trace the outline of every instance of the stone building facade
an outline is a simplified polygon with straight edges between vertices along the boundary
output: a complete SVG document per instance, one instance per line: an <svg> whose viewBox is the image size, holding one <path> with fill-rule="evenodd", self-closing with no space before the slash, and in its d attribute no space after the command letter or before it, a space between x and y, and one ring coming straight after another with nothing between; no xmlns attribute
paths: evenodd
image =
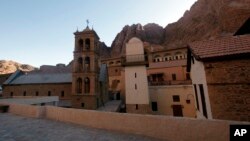
<svg viewBox="0 0 250 141"><path fill-rule="evenodd" d="M95 31L88 28L88 26L82 32L78 32L78 31L74 33L75 37L75 45L73 65L72 80L72 101L73 107L90 109L97 109L100 105L104 105L104 104L107 100L107 93L103 94L100 90L101 84L99 82L99 75L100 71L99 60L99 38ZM103 86L105 85L104 83Z"/></svg>
<svg viewBox="0 0 250 141"><path fill-rule="evenodd" d="M152 114L169 115L175 116L196 117L196 110L194 97L194 93L192 88L190 76L188 72L186 72L186 68L187 48L183 47L176 48L174 49L162 46L145 44L145 48L146 48L149 60L149 64L147 70L148 79L150 95L151 105Z"/></svg>
<svg viewBox="0 0 250 141"><path fill-rule="evenodd" d="M196 93L197 104L198 110L203 117L211 119L223 119L227 120L250 121L250 102L249 104L250 96L250 89L249 85L250 79L249 75L250 73L250 66L249 64L250 60L249 55L250 57L250 38L249 33L248 35L232 36L221 38L219 39L203 41L191 43L189 46L188 61L188 69L191 73L194 89Z"/></svg>
<svg viewBox="0 0 250 141"><path fill-rule="evenodd" d="M149 92L147 80L146 65L147 60L144 54L144 50L143 43L140 39L134 37L130 39L126 45L126 56L122 59L122 63L124 67L125 71L125 94L126 100L125 98L126 107L126 111L129 113L137 113L146 114L150 112L149 101Z"/></svg>
<svg viewBox="0 0 250 141"><path fill-rule="evenodd" d="M124 68L122 66L121 61L121 57L116 57L114 58L109 58L103 59L101 60L102 64L106 64L108 68L109 85L110 99L116 100L120 100L125 101L125 93L121 92L124 90L124 75L121 74L124 74Z"/></svg>
<svg viewBox="0 0 250 141"><path fill-rule="evenodd" d="M99 107L104 105L108 100L108 81L106 65L100 64L99 55L99 38L95 31L91 29L87 26L83 31L77 31L74 33L75 37L75 46L73 54L74 59L70 65L66 66L62 64L58 64L57 66L43 66L38 70L27 73L18 71L11 75L4 83L3 97L30 96L59 96L59 106L68 107L88 109L96 109Z"/></svg>
<svg viewBox="0 0 250 141"><path fill-rule="evenodd" d="M21 71L17 71L9 77L4 83L4 87L3 96L8 98L13 97L31 97L52 96L58 96L60 100L58 104L59 106L66 107L71 107L71 73L67 73L51 74L30 73L28 74Z"/></svg>
<svg viewBox="0 0 250 141"><path fill-rule="evenodd" d="M149 110L146 111L150 114L169 115L175 116L196 117L195 97L191 82L190 76L186 69L187 47L182 47L175 49L173 49L158 45L154 45L144 42L143 45L144 50L144 54L147 58L146 69L147 81L149 92L149 105L145 104L143 108L136 108L136 104L132 105L126 105L126 108L129 108L131 113L145 113L145 107L149 106ZM125 68L120 62L124 56L121 57L102 59L101 62L108 65L109 79L114 81L109 81L109 91L115 94L119 92L122 101L125 106L126 94L125 79L126 77L125 72ZM133 109L133 111L130 110Z"/></svg>

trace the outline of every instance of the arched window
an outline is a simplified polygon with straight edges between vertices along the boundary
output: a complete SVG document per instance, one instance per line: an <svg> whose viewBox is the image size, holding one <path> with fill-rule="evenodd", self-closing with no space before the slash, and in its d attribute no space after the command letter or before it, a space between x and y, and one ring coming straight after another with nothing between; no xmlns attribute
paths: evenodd
<svg viewBox="0 0 250 141"><path fill-rule="evenodd" d="M83 60L81 56L79 59L78 57L77 64L77 68L78 72L83 70Z"/></svg>
<svg viewBox="0 0 250 141"><path fill-rule="evenodd" d="M77 79L76 90L78 94L81 93L82 93L82 79L80 78Z"/></svg>
<svg viewBox="0 0 250 141"><path fill-rule="evenodd" d="M85 93L88 93L86 94L90 93L90 80L87 76L84 80L84 83Z"/></svg>
<svg viewBox="0 0 250 141"><path fill-rule="evenodd" d="M86 50L89 50L90 48L90 39L88 38L86 39L85 40L85 46Z"/></svg>
<svg viewBox="0 0 250 141"><path fill-rule="evenodd" d="M112 61L108 63L110 64L108 65L113 65L115 63Z"/></svg>
<svg viewBox="0 0 250 141"><path fill-rule="evenodd" d="M157 62L161 62L162 61L162 57L160 55L155 55L154 58L154 60L152 61Z"/></svg>
<svg viewBox="0 0 250 141"><path fill-rule="evenodd" d="M164 55L163 61L168 61L172 60L172 58L171 54L167 53Z"/></svg>
<svg viewBox="0 0 250 141"><path fill-rule="evenodd" d="M84 64L84 66L88 72L90 69L90 57L86 56L88 57L85 57Z"/></svg>
<svg viewBox="0 0 250 141"><path fill-rule="evenodd" d="M183 59L184 58L182 53L180 52L176 52L174 58L176 60Z"/></svg>
<svg viewBox="0 0 250 141"><path fill-rule="evenodd" d="M83 41L84 40L80 39L78 41L78 51L82 51L83 47Z"/></svg>

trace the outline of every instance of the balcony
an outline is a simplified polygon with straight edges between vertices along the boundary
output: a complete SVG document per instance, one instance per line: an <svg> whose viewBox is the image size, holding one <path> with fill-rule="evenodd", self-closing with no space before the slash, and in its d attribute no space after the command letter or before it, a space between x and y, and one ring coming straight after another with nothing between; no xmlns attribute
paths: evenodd
<svg viewBox="0 0 250 141"><path fill-rule="evenodd" d="M148 65L148 60L147 55L141 54L137 55L128 55L121 57L121 62L122 66L131 66L144 65Z"/></svg>
<svg viewBox="0 0 250 141"><path fill-rule="evenodd" d="M157 86L172 85L187 85L192 84L191 80L169 80L167 81L150 81L148 82L149 86Z"/></svg>

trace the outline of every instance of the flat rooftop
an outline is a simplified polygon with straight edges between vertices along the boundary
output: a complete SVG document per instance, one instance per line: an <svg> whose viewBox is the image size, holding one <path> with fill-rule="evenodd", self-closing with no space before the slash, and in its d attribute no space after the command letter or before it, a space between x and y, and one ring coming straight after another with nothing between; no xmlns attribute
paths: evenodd
<svg viewBox="0 0 250 141"><path fill-rule="evenodd" d="M29 97L19 96L21 97L8 98L4 99L0 99L0 103L10 103L25 104L31 105L32 104L38 104L42 103L55 102L59 101L59 97L57 96L47 96L41 97L43 96L39 97Z"/></svg>
<svg viewBox="0 0 250 141"><path fill-rule="evenodd" d="M114 131L105 130L92 128L84 126L67 123L61 122L45 119L29 118L15 115L8 113L1 113L0 116L1 125L0 128L0 140L3 141L16 141L14 140L21 141L60 141L158 141L160 140L144 136L132 134L123 133Z"/></svg>

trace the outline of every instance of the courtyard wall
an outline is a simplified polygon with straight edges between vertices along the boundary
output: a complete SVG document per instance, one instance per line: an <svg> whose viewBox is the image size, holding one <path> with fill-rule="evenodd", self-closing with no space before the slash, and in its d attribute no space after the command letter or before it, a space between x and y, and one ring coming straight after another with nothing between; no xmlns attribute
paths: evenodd
<svg viewBox="0 0 250 141"><path fill-rule="evenodd" d="M189 118L183 118L164 116L147 115L133 114L121 113L103 112L91 110L74 109L68 108L64 108L49 106L35 106L29 105L9 104L10 108L9 112L15 114L30 117L34 117L39 118L43 117L48 119L77 124L97 128L108 130L120 131L121 132L138 134L171 141L181 140L190 141L196 140L209 141L225 141L229 140L229 124L250 124L249 122L224 121L222 120L208 120Z"/></svg>

